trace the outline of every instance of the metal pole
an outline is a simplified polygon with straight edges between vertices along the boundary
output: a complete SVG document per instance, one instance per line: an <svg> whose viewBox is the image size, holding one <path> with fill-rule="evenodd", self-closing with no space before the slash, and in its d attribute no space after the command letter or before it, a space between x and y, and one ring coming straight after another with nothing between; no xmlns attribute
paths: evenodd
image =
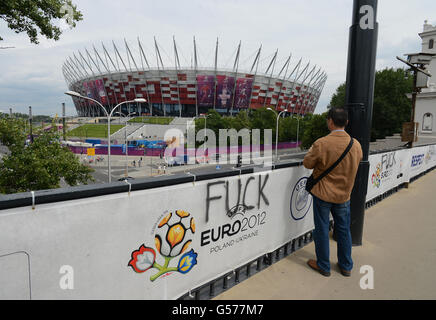
<svg viewBox="0 0 436 320"><path fill-rule="evenodd" d="M32 125L33 119L32 112L32 108L33 107L29 106L29 118L30 134L30 141L32 144L34 140L33 137L33 130Z"/></svg>
<svg viewBox="0 0 436 320"><path fill-rule="evenodd" d="M298 144L299 140L298 142L299 136L299 123L300 119L299 119L298 115L296 116L297 120L297 150L298 148Z"/></svg>
<svg viewBox="0 0 436 320"><path fill-rule="evenodd" d="M270 76L268 80L267 90L264 101L263 107L267 106L266 105L266 102L268 98L269 93L269 89L270 85L274 70L277 56L278 52L278 49L277 49L274 55L272 60L269 65L265 73L266 75L271 67L272 66L271 72Z"/></svg>
<svg viewBox="0 0 436 320"><path fill-rule="evenodd" d="M108 134L107 132L108 140L108 182L111 183L111 160L110 162L111 150L110 127L110 119L111 117L109 113L107 113L108 129Z"/></svg>
<svg viewBox="0 0 436 320"><path fill-rule="evenodd" d="M178 70L180 66L180 65L177 48L175 40L175 38L173 35L173 42L174 48L175 60L176 78L177 91L179 107L179 118L183 117L182 116L182 107L180 99L180 95L179 80L179 75Z"/></svg>
<svg viewBox="0 0 436 320"><path fill-rule="evenodd" d="M62 117L63 133L63 140L66 141L66 120L65 118L66 116L65 103L62 103Z"/></svg>
<svg viewBox="0 0 436 320"><path fill-rule="evenodd" d="M206 140L205 138L204 146L204 154L203 156L205 161L206 155ZM205 132L205 136L206 138L206 127L207 119L207 115L204 116L205 122L205 129L204 127Z"/></svg>
<svg viewBox="0 0 436 320"><path fill-rule="evenodd" d="M218 54L218 47L219 43L218 40L218 36L217 38L216 45L215 56L215 60L214 69L215 73L214 86L214 102L213 107L215 111L216 108L216 103L217 85L217 72Z"/></svg>
<svg viewBox="0 0 436 320"><path fill-rule="evenodd" d="M291 53L285 64L280 72L277 77L279 77L286 66L286 69L284 75L282 84L280 85L280 89L278 95L277 101L274 109L277 110L279 106L280 100L280 98L284 84L284 83L286 79L287 73L291 58L292 58L292 53Z"/></svg>
<svg viewBox="0 0 436 320"><path fill-rule="evenodd" d="M166 116L166 107L162 91L162 80L161 67L160 67L161 65L163 70L164 68L160 53L155 36L154 38L155 50L156 54L156 58L159 76L159 83L160 87L161 99L162 105L163 115ZM160 60L160 65L159 63Z"/></svg>
<svg viewBox="0 0 436 320"><path fill-rule="evenodd" d="M198 116L198 90L197 73L197 53L195 37L193 38L194 50L194 59L195 77L195 86L196 98L195 96L196 104L196 116Z"/></svg>
<svg viewBox="0 0 436 320"><path fill-rule="evenodd" d="M238 47L238 48L234 65L233 70L235 70L234 79L234 86L232 96L232 103L231 108L230 115L233 116L233 112L235 99L237 82L237 77L239 65L239 60L241 44L241 40Z"/></svg>
<svg viewBox="0 0 436 320"><path fill-rule="evenodd" d="M125 155L126 161L126 177L128 177L128 146L127 133L127 129L128 121L126 121L125 128L125 135L126 151Z"/></svg>
<svg viewBox="0 0 436 320"><path fill-rule="evenodd" d="M251 88L250 96L248 104L248 111L251 112L251 103L253 95L254 85L255 82L258 69L262 45L261 45L257 53L256 57L250 70L250 73L251 75L255 65L256 65L256 69L254 74L252 83Z"/></svg>
<svg viewBox="0 0 436 320"><path fill-rule="evenodd" d="M276 137L275 154L275 159L277 163L278 149L278 135L279 125L279 121L281 113L277 116L276 125Z"/></svg>
<svg viewBox="0 0 436 320"><path fill-rule="evenodd" d="M358 246L362 245L365 206L367 190L369 169L369 154L370 132L372 119L377 45L378 31L378 24L376 19L378 0L354 0L352 25L350 29L345 103L348 108L349 114L349 124L347 128L348 133L359 141L362 147L363 157L359 167L351 197L351 233L353 245Z"/></svg>
<svg viewBox="0 0 436 320"><path fill-rule="evenodd" d="M418 73L415 69L414 71L414 86L412 94L412 103L411 118L411 122L413 125L413 131L414 133L413 138L408 144L408 148L413 148L413 144L415 139L415 134L416 130L415 123L415 112L416 106L417 94L419 89L417 87L417 75Z"/></svg>

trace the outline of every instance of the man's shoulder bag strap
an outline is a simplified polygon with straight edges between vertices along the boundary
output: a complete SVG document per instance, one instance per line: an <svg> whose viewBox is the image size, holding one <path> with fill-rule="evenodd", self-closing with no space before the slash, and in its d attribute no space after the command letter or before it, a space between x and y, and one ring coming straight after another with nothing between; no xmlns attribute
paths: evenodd
<svg viewBox="0 0 436 320"><path fill-rule="evenodd" d="M352 148L354 141L354 140L351 136L351 140L349 144L344 152L338 160L329 168L318 177L314 180L313 175L310 176L306 184L306 191L310 192L314 186L331 172L339 165Z"/></svg>

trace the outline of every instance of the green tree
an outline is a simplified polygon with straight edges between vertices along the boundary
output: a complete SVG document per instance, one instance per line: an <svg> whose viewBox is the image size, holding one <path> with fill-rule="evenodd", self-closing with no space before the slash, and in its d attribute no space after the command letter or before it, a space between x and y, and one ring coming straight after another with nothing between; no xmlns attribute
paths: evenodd
<svg viewBox="0 0 436 320"><path fill-rule="evenodd" d="M345 103L346 85L347 84L343 83L337 88L335 93L333 95L330 104L330 106L343 106Z"/></svg>
<svg viewBox="0 0 436 320"><path fill-rule="evenodd" d="M308 114L303 117L294 115L283 118L280 119L279 124L279 142L283 142L298 141L296 140L302 141L306 124L312 117L312 114ZM298 130L298 136L297 133L297 128Z"/></svg>
<svg viewBox="0 0 436 320"><path fill-rule="evenodd" d="M255 109L252 113L250 120L251 120L251 129L259 129L261 133L260 138L260 144L264 144L264 130L271 129L272 131L272 143L275 143L277 115L273 112L265 108Z"/></svg>
<svg viewBox="0 0 436 320"><path fill-rule="evenodd" d="M272 133L272 143L275 143L275 139L277 114L264 108L253 110L250 114L244 110L240 111L236 116L221 116L216 110L210 110L207 115L207 129L214 131L218 144L219 132L220 129L234 129L239 132L242 129L259 129L261 134L260 137L260 143L263 144L264 140L264 130L271 129ZM304 127L307 121L300 117L299 124L296 116L292 117L279 118L279 142L283 142L296 141L297 135L297 129L299 126L299 141L303 136ZM204 129L204 118L199 118L195 120L196 135L200 129ZM196 143L197 147L203 143L202 141ZM239 144L242 144L242 139L240 137ZM310 114L305 118L310 119Z"/></svg>
<svg viewBox="0 0 436 320"><path fill-rule="evenodd" d="M406 94L412 92L413 86L413 76L408 72L403 69L387 68L376 73L375 84L373 110L371 133L371 140L379 139L383 139L387 136L402 132L402 123L410 121L411 103ZM341 84L337 89L330 102L330 106L343 106L345 103L345 84Z"/></svg>
<svg viewBox="0 0 436 320"><path fill-rule="evenodd" d="M6 117L0 119L0 143L7 147L9 151L0 161L0 193L13 193L58 188L62 178L68 185L73 186L80 183L85 184L93 180L91 175L92 169L80 163L79 159L66 147L62 146L59 140L59 136L54 132L45 132L43 131L35 132L34 142L30 144L26 143L27 135L24 128L24 121L19 119L10 119Z"/></svg>
<svg viewBox="0 0 436 320"><path fill-rule="evenodd" d="M59 40L62 31L59 27L55 25L55 21L63 18L67 14L72 13L68 17L68 22L72 27L76 27L76 22L82 20L82 13L78 11L76 6L72 4L71 0L1 0L0 5L0 19L4 20L9 28L17 33L26 32L31 42L37 44L39 43L38 36L41 35L49 39ZM72 11L65 11L67 7ZM0 34L0 41L2 39Z"/></svg>
<svg viewBox="0 0 436 320"><path fill-rule="evenodd" d="M312 115L309 117L305 118L304 123L304 131L301 148L305 149L309 149L314 142L320 138L324 137L330 133L328 129L327 122L327 113L324 113L320 115Z"/></svg>
<svg viewBox="0 0 436 320"><path fill-rule="evenodd" d="M402 132L402 123L410 121L411 109L411 101L407 98L406 94L412 92L413 88L413 76L403 69L386 69L381 71L377 72L376 76L372 128L372 137L376 139L383 139L387 136Z"/></svg>

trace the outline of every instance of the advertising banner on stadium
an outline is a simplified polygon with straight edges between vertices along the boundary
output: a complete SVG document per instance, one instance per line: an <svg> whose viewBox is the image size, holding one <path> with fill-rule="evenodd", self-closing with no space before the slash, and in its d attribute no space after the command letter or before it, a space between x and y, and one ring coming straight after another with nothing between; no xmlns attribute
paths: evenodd
<svg viewBox="0 0 436 320"><path fill-rule="evenodd" d="M198 87L197 95L198 105L200 106L209 107L213 107L214 103L215 85L215 76L205 75L197 75L197 89Z"/></svg>
<svg viewBox="0 0 436 320"><path fill-rule="evenodd" d="M83 88L85 92L87 97L92 98L92 93L91 89L90 82L83 82ZM89 103L94 103L91 101L89 101Z"/></svg>
<svg viewBox="0 0 436 320"><path fill-rule="evenodd" d="M106 97L105 90L104 92L103 80L100 79L101 82L96 82L100 80L84 82L83 85L85 93L86 91L86 96L95 100L102 103L100 90L102 90L102 93L104 97ZM88 102L91 104L95 104L94 102L90 101ZM97 87L101 85L101 88Z"/></svg>
<svg viewBox="0 0 436 320"><path fill-rule="evenodd" d="M235 96L235 103L234 107L239 109L244 108L249 108L250 101L249 101L251 94L253 83L253 79L251 78L238 78L236 83Z"/></svg>
<svg viewBox="0 0 436 320"><path fill-rule="evenodd" d="M233 96L233 92L235 83L235 78L233 77L219 75L216 76L217 82L216 104L216 108L221 109L227 109L231 108Z"/></svg>
<svg viewBox="0 0 436 320"><path fill-rule="evenodd" d="M99 79L95 80L95 87L97 92L98 100L103 104L109 103L107 98L106 93L104 86L104 83L103 79Z"/></svg>

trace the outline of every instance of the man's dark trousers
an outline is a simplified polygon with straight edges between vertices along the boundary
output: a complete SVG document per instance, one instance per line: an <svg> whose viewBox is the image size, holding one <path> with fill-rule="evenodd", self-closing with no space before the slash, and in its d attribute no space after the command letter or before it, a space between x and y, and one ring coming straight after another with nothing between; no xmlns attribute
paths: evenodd
<svg viewBox="0 0 436 320"><path fill-rule="evenodd" d="M314 214L314 219L315 229L313 234L318 267L327 272L330 272L329 245L329 232L330 212L332 213L337 241L337 254L339 267L343 270L347 271L351 271L353 267L353 262L351 257L352 247L352 242L350 228L350 201L342 204L335 204L323 201L315 196L313 196Z"/></svg>

